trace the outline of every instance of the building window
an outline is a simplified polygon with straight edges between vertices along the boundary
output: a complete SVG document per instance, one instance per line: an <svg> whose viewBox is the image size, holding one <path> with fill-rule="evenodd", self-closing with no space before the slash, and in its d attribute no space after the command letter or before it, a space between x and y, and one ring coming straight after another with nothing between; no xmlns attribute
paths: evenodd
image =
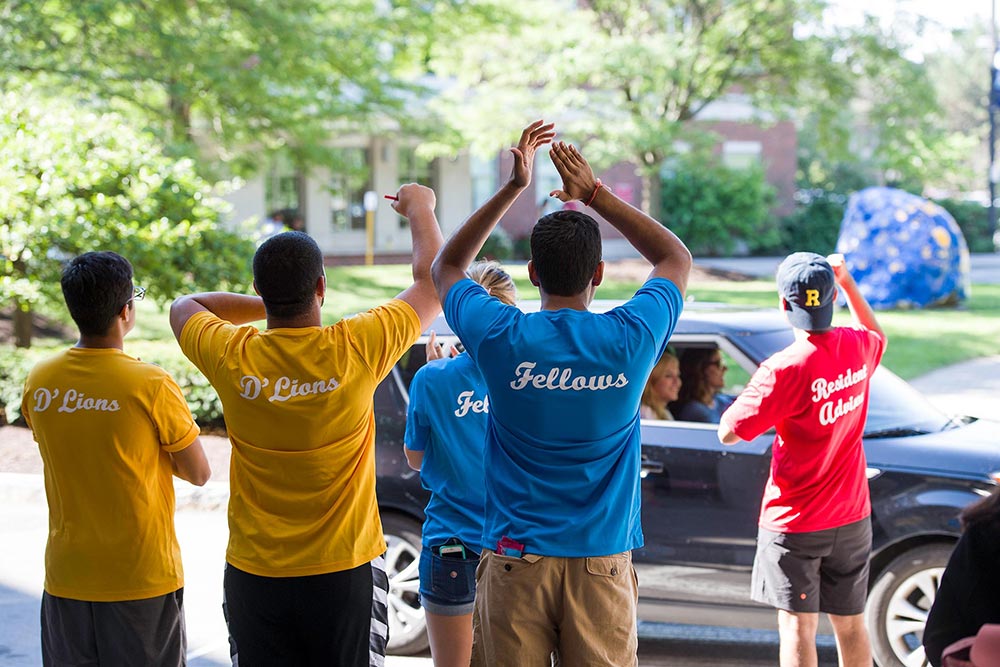
<svg viewBox="0 0 1000 667"><path fill-rule="evenodd" d="M736 169L747 169L761 164L762 144L757 141L724 141L722 148L722 161L725 166Z"/></svg>
<svg viewBox="0 0 1000 667"><path fill-rule="evenodd" d="M400 184L415 183L429 187L437 193L436 165L434 160L430 160L420 157L414 148L406 147L399 147L398 152L398 175ZM408 226L407 218L399 217L400 227L404 228Z"/></svg>
<svg viewBox="0 0 1000 667"><path fill-rule="evenodd" d="M335 161L331 168L332 175L329 188L331 196L331 222L334 231L365 230L364 193L372 188L371 154L367 148L339 148L335 155Z"/></svg>
<svg viewBox="0 0 1000 667"><path fill-rule="evenodd" d="M268 218L280 221L290 226L293 220L301 220L303 212L303 190L304 180L302 175L296 168L288 154L280 153L274 156L265 175L265 212Z"/></svg>
<svg viewBox="0 0 1000 667"><path fill-rule="evenodd" d="M473 155L470 159L472 209L476 210L486 202L498 190L498 170L497 159L483 159Z"/></svg>

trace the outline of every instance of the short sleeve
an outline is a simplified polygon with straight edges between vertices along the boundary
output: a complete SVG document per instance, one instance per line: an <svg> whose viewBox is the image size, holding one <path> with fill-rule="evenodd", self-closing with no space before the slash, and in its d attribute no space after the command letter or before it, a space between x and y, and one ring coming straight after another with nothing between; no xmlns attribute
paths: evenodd
<svg viewBox="0 0 1000 667"><path fill-rule="evenodd" d="M409 401L404 438L404 444L407 449L414 451L425 451L427 443L430 438L430 429L425 410L428 397L425 390L425 365L415 375L411 383L409 393Z"/></svg>
<svg viewBox="0 0 1000 667"><path fill-rule="evenodd" d="M775 373L766 364L762 364L757 370L746 387L721 417L721 421L729 427L737 436L746 441L752 440L776 424L779 419L780 409L786 402L779 391Z"/></svg>
<svg viewBox="0 0 1000 667"><path fill-rule="evenodd" d="M191 316L183 327L179 341L180 346L183 352L211 383L215 383L217 373L224 360L224 350L230 339L238 329L232 324L207 311L200 311Z"/></svg>
<svg viewBox="0 0 1000 667"><path fill-rule="evenodd" d="M627 317L647 330L652 337L657 351L657 358L662 355L667 342L672 334L683 308L683 298L680 291L674 283L664 278L654 278L647 281L630 300L612 311L621 316Z"/></svg>
<svg viewBox="0 0 1000 667"><path fill-rule="evenodd" d="M868 358L873 368L879 364L886 347L887 340L884 335L875 331L865 330L867 337Z"/></svg>
<svg viewBox="0 0 1000 667"><path fill-rule="evenodd" d="M159 434L159 438L162 449L168 452L175 452L180 451L192 444L201 431L195 422L188 406L179 387L171 377L165 375L160 382L160 386L153 399L151 418Z"/></svg>
<svg viewBox="0 0 1000 667"><path fill-rule="evenodd" d="M459 338L473 361L477 361L478 351L480 346L490 330L501 320L505 319L509 313L521 313L515 306L509 306L490 296L484 288L470 279L463 279L453 285L446 296L443 306L446 319L454 332Z"/></svg>
<svg viewBox="0 0 1000 667"><path fill-rule="evenodd" d="M420 322L416 313L407 302L397 299L393 299L387 303L344 320L351 337L351 343L368 365L377 380L381 380L388 375L394 365L418 338L421 332Z"/></svg>

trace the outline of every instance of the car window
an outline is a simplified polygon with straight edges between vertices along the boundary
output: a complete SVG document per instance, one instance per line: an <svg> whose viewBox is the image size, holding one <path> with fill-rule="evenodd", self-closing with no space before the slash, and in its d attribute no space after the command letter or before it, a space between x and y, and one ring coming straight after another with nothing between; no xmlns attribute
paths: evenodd
<svg viewBox="0 0 1000 667"><path fill-rule="evenodd" d="M886 368L879 366L873 374L870 383L869 411L865 428L865 436L877 435L898 436L938 432L947 428L951 421L947 416L935 407L918 391Z"/></svg>

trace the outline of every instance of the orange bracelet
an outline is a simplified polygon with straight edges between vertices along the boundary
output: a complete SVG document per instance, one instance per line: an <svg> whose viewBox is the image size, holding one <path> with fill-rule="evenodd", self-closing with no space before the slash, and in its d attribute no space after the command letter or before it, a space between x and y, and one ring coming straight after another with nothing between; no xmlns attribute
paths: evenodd
<svg viewBox="0 0 1000 667"><path fill-rule="evenodd" d="M594 190L589 198L584 204L585 207L590 207L597 195L599 190L603 187L603 185L600 179L597 179Z"/></svg>

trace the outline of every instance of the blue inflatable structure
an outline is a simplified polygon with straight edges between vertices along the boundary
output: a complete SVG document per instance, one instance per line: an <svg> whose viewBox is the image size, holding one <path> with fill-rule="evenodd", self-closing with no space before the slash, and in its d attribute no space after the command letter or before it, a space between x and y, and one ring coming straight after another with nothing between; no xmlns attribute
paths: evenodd
<svg viewBox="0 0 1000 667"><path fill-rule="evenodd" d="M837 243L837 252L844 254L847 265L869 303L876 309L915 308L960 305L970 294L970 265L968 248L959 226L948 212L933 202L901 190L882 187L871 187L855 193L848 202Z"/></svg>

